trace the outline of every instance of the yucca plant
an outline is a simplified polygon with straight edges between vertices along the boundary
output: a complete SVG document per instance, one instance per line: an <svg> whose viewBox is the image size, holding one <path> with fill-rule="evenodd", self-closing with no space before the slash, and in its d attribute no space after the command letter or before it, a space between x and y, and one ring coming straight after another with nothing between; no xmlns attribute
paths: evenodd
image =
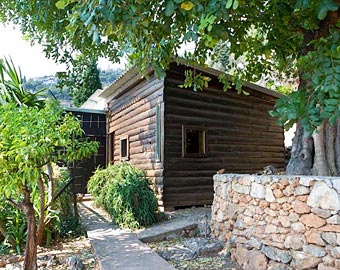
<svg viewBox="0 0 340 270"><path fill-rule="evenodd" d="M12 102L16 103L20 106L25 105L31 107L35 107L42 108L44 105L43 95L42 92L46 89L43 89L35 93L32 93L26 90L23 85L24 84L24 80L22 76L20 68L15 66L12 60L7 58L1 59L0 57L0 105Z"/></svg>

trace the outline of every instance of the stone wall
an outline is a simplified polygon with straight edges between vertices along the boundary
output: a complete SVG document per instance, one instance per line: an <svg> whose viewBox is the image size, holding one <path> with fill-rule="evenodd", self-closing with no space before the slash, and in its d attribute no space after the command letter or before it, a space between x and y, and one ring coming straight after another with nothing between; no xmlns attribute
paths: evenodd
<svg viewBox="0 0 340 270"><path fill-rule="evenodd" d="M322 177L274 175L243 175L227 174L214 176L214 189L215 193L212 211L212 235L229 243L232 259L236 260L244 269L253 270L268 269L272 270L303 269L333 270L340 269L340 178Z"/></svg>

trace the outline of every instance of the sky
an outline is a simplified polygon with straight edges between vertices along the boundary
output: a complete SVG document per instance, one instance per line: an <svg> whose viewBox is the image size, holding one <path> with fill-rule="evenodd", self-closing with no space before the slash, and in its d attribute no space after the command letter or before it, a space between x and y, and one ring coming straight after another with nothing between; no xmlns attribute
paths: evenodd
<svg viewBox="0 0 340 270"><path fill-rule="evenodd" d="M7 26L0 24L0 57L11 57L15 65L20 67L22 73L26 78L30 78L41 77L47 75L55 75L56 72L65 71L65 66L61 65L57 65L53 60L46 58L43 52L43 48L38 44L31 46L29 42L23 39L22 35L19 29L16 29L12 26ZM100 59L98 65L102 69L107 69L117 67L122 67L122 65L113 64L105 59Z"/></svg>

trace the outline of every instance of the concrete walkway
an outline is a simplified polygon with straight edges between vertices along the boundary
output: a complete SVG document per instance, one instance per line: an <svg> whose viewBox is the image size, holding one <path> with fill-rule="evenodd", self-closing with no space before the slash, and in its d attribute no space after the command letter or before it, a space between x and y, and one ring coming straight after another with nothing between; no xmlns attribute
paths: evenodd
<svg viewBox="0 0 340 270"><path fill-rule="evenodd" d="M108 216L98 208L94 208L91 201L78 203L79 213L81 217L82 225L86 229L88 237L92 245L95 254L98 260L101 270L175 270L175 268L169 264L162 258L152 251L150 247L140 241L135 234L118 228L113 224Z"/></svg>

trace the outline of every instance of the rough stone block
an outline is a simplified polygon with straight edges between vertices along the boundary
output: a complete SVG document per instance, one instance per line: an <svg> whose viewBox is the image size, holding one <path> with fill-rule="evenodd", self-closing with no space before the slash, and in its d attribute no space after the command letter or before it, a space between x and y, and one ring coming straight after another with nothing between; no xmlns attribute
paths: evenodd
<svg viewBox="0 0 340 270"><path fill-rule="evenodd" d="M332 246L337 246L337 237L336 233L330 232L325 232L321 234L322 239L328 244Z"/></svg>
<svg viewBox="0 0 340 270"><path fill-rule="evenodd" d="M303 269L314 269L312 268L319 266L317 265L323 261L321 260L323 259L314 257L304 252L298 251L294 251L292 254L292 266L296 269L302 270Z"/></svg>
<svg viewBox="0 0 340 270"><path fill-rule="evenodd" d="M327 219L327 223L329 224L333 224L340 225L340 216L338 215L334 215Z"/></svg>
<svg viewBox="0 0 340 270"><path fill-rule="evenodd" d="M293 208L294 211L299 214L304 214L309 213L311 212L311 208L305 203L299 200L295 200L292 204Z"/></svg>
<svg viewBox="0 0 340 270"><path fill-rule="evenodd" d="M309 227L318 228L319 228L326 224L326 221L318 216L312 213L310 214L306 214L301 216L300 219L302 223Z"/></svg>
<svg viewBox="0 0 340 270"><path fill-rule="evenodd" d="M251 186L251 188L250 195L255 198L264 199L265 197L265 187L261 184L259 184L255 182L253 182Z"/></svg>
<svg viewBox="0 0 340 270"><path fill-rule="evenodd" d="M284 263L288 263L290 262L292 258L289 252L287 251L272 247L264 245L261 250L267 257L275 261Z"/></svg>
<svg viewBox="0 0 340 270"><path fill-rule="evenodd" d="M308 254L312 255L314 257L319 257L317 258L324 257L326 254L326 252L324 248L314 245L304 245L303 247L303 251Z"/></svg>
<svg viewBox="0 0 340 270"><path fill-rule="evenodd" d="M289 249L298 250L302 250L302 248L306 243L306 239L304 235L302 234L291 234L287 236L284 243L285 248Z"/></svg>
<svg viewBox="0 0 340 270"><path fill-rule="evenodd" d="M313 188L307 201L307 204L312 207L318 207L323 209L340 211L340 197L339 193L335 190L329 187L325 182L319 181L320 182L316 182Z"/></svg>
<svg viewBox="0 0 340 270"><path fill-rule="evenodd" d="M275 198L273 194L273 192L271 188L267 187L265 193L265 200L268 202L275 202Z"/></svg>
<svg viewBox="0 0 340 270"><path fill-rule="evenodd" d="M311 207L311 212L321 217L326 219L330 217L332 214L331 212L333 211L322 209L317 207L313 207L312 209Z"/></svg>
<svg viewBox="0 0 340 270"><path fill-rule="evenodd" d="M305 235L307 242L311 244L315 244L321 246L325 246L326 244L324 240L322 239L321 235L320 231L319 233L316 229L311 229L305 233Z"/></svg>

